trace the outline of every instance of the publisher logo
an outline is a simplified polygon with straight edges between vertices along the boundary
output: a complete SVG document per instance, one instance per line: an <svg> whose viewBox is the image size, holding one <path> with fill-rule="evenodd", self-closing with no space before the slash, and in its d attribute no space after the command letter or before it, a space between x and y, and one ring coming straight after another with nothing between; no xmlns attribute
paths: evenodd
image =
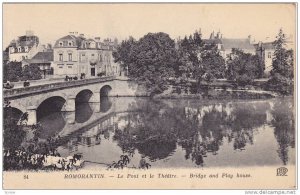
<svg viewBox="0 0 300 195"><path fill-rule="evenodd" d="M284 167L279 167L281 168L277 168L277 176L287 176L288 169Z"/></svg>

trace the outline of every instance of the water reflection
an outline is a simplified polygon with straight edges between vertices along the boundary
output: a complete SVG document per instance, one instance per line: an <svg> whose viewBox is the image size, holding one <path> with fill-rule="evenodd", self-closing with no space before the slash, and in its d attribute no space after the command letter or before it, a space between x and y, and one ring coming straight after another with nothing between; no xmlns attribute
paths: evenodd
<svg viewBox="0 0 300 195"><path fill-rule="evenodd" d="M274 107L272 111L273 119L271 123L274 127L274 134L278 143L278 147L277 152L284 165L286 165L289 159L288 154L290 146L291 148L295 148L295 123L292 110L292 104L288 102L284 101L276 101Z"/></svg>
<svg viewBox="0 0 300 195"><path fill-rule="evenodd" d="M65 117L63 112L54 112L42 117L39 121L40 125L41 123L42 129L40 135L41 138L46 138L54 136L58 133L65 127L66 123Z"/></svg>
<svg viewBox="0 0 300 195"><path fill-rule="evenodd" d="M100 111L102 112L106 112L111 109L112 104L111 99L113 98L109 97L107 97L103 96L105 97L101 97L100 102Z"/></svg>
<svg viewBox="0 0 300 195"><path fill-rule="evenodd" d="M281 99L258 101L228 102L201 102L194 100L151 101L147 99L132 98L126 103L125 98L117 98L101 105L100 109L108 110L113 109L106 115L102 115L98 120L81 131L68 136L65 143L59 148L60 153L66 155L81 151L87 160L99 162L111 162L118 159L121 154L127 154L132 158L131 162L139 162L140 157L144 157L153 163L154 167L182 167L205 166L241 166L295 164L295 136L294 119L292 109L292 99ZM85 113L84 109L80 112Z"/></svg>
<svg viewBox="0 0 300 195"><path fill-rule="evenodd" d="M91 117L93 113L93 111L90 104L92 104L87 102L84 102L76 104L75 119L76 122L79 123L83 123L89 120L90 116Z"/></svg>

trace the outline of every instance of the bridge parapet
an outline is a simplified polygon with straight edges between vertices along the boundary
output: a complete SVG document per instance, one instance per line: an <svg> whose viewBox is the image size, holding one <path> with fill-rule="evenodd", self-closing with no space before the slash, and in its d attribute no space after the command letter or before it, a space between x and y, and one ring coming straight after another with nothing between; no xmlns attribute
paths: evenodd
<svg viewBox="0 0 300 195"><path fill-rule="evenodd" d="M5 90L3 91L3 95L5 99L16 98L36 93L41 93L49 91L57 90L66 88L75 87L92 84L102 82L112 81L116 78L113 76L108 76L110 77L95 78L91 79L87 79L72 81L68 81L56 83L46 84L42 85L32 86L24 88L20 88Z"/></svg>

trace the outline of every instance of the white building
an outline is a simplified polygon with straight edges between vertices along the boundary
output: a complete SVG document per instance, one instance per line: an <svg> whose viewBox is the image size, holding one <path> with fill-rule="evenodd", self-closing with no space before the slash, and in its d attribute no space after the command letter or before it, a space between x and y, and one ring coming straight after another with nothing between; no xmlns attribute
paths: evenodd
<svg viewBox="0 0 300 195"><path fill-rule="evenodd" d="M117 45L117 39L113 43L110 39L106 39L101 43L99 36L94 39L89 39L85 38L83 34L78 36L74 32L57 40L53 48L54 56L53 67L54 71L54 75L59 76L79 76L84 73L88 77L92 77L102 75L120 75L120 68L118 64L114 63L114 60L112 54Z"/></svg>
<svg viewBox="0 0 300 195"><path fill-rule="evenodd" d="M42 47L39 43L39 39L38 37L34 35L32 31L26 31L26 35L18 37L18 39L16 40L11 41L10 45L7 47L9 48L8 55L8 61L15 61L20 62L25 59L30 59L34 56L40 51L43 50L43 45Z"/></svg>

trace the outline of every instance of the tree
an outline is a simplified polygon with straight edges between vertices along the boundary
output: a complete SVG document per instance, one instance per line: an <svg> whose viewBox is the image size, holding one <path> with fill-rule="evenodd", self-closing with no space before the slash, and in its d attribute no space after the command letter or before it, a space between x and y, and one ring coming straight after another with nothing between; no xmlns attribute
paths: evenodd
<svg viewBox="0 0 300 195"><path fill-rule="evenodd" d="M248 85L246 84L251 84L255 78L260 78L262 75L263 71L262 66L263 68L263 65L260 59L257 55L253 55L248 53L244 53L243 51L239 49L233 48L231 53L228 57L227 62L227 69L226 71L227 79L237 81L238 85L243 86Z"/></svg>
<svg viewBox="0 0 300 195"><path fill-rule="evenodd" d="M177 55L175 47L175 42L170 38L168 34L160 32L161 33L149 33L137 41L132 40L124 41L114 54L115 62L119 62L124 68L128 68L130 78L145 86L149 90L151 95L157 94L163 92L166 88L166 86L170 77L174 76L174 68L176 65L177 59Z"/></svg>
<svg viewBox="0 0 300 195"><path fill-rule="evenodd" d="M114 61L120 63L121 67L126 70L127 70L129 65L133 59L131 53L133 48L136 43L136 41L133 37L129 37L129 39L127 40L122 41L121 45L117 48L117 50L113 52Z"/></svg>
<svg viewBox="0 0 300 195"><path fill-rule="evenodd" d="M226 69L225 62L224 58L220 55L216 44L212 43L214 44L209 44L205 45L202 53L201 54L202 64L205 74L203 79L208 82L210 83L211 82L215 79L220 79L225 77L225 71Z"/></svg>
<svg viewBox="0 0 300 195"><path fill-rule="evenodd" d="M28 65L24 66L23 71L23 75L22 80L37 80L42 79L42 73L40 69L37 65L33 64Z"/></svg>
<svg viewBox="0 0 300 195"><path fill-rule="evenodd" d="M26 134L26 133L24 129L23 121L26 119L22 119L21 115L14 110L10 105L10 102L5 102L5 104L3 108L3 141L4 141L3 145L4 149L17 149L21 144ZM19 120L21 121L19 124Z"/></svg>
<svg viewBox="0 0 300 195"><path fill-rule="evenodd" d="M271 76L268 82L268 87L272 87L271 88L280 92L283 94L287 95L288 94L292 94L293 90L294 78L293 67L294 69L294 61L293 50L287 50L285 47L285 36L281 28L277 36L277 40L275 40L273 44L275 48L274 55L274 57L272 61L272 65L273 69L271 71Z"/></svg>
<svg viewBox="0 0 300 195"><path fill-rule="evenodd" d="M194 34L189 36L189 38L185 37L179 44L178 54L179 58L178 62L179 64L179 76L196 79L197 83L198 92L201 85L201 81L203 80L209 83L215 79L224 78L225 66L225 62L219 52L216 43L204 43L199 32L196 31Z"/></svg>
<svg viewBox="0 0 300 195"><path fill-rule="evenodd" d="M15 82L19 81L22 77L22 66L21 62L7 62L9 63L5 63L3 67L3 73L4 71L3 78L4 82L9 81Z"/></svg>

